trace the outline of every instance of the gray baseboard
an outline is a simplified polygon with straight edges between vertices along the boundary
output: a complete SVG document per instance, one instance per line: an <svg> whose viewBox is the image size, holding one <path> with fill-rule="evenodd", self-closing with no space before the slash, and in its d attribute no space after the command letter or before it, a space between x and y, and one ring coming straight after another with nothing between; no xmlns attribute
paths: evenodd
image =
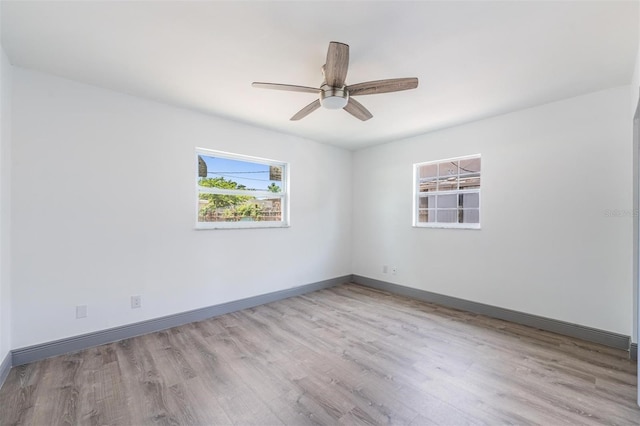
<svg viewBox="0 0 640 426"><path fill-rule="evenodd" d="M493 306L404 286L357 275L353 275L353 282L358 284L425 301L445 306L512 322L596 343L629 351L630 347L630 337L623 335L567 322L552 319ZM637 356L637 344L636 346L636 358Z"/></svg>
<svg viewBox="0 0 640 426"><path fill-rule="evenodd" d="M12 357L11 353L7 353L7 354L0 364L0 388L1 388L9 373L12 367Z"/></svg>
<svg viewBox="0 0 640 426"><path fill-rule="evenodd" d="M630 350L630 359L638 361L638 344L636 343L631 343Z"/></svg>
<svg viewBox="0 0 640 426"><path fill-rule="evenodd" d="M13 366L21 365L55 356L78 351L99 345L113 342L174 327L241 310L334 286L351 281L352 276L348 275L297 287L203 308L104 330L13 350L11 360Z"/></svg>

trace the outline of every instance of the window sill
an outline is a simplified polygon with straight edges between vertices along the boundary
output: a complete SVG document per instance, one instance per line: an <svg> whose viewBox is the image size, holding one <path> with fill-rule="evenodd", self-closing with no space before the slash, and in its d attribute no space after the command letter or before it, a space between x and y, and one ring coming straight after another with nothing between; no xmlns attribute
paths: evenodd
<svg viewBox="0 0 640 426"><path fill-rule="evenodd" d="M280 222L276 223L260 222L244 222L242 225L238 226L238 222L222 222L218 223L208 223L204 224L198 223L193 229L197 231L216 230L231 230L254 229L281 228L288 228L291 226L289 224Z"/></svg>
<svg viewBox="0 0 640 426"><path fill-rule="evenodd" d="M424 228L447 229L452 229L473 230L481 230L480 224L463 225L461 224L443 224L437 223L439 224L427 224L411 225L415 228Z"/></svg>

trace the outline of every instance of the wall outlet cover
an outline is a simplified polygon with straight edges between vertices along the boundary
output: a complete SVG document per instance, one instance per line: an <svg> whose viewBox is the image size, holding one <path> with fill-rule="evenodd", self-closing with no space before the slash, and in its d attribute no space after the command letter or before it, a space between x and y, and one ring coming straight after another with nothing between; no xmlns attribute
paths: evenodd
<svg viewBox="0 0 640 426"><path fill-rule="evenodd" d="M76 319L84 318L87 317L87 311L88 313L87 306L88 305L79 305L77 306L76 307Z"/></svg>
<svg viewBox="0 0 640 426"><path fill-rule="evenodd" d="M131 308L133 309L140 308L141 306L141 296L137 295L139 296L131 296Z"/></svg>

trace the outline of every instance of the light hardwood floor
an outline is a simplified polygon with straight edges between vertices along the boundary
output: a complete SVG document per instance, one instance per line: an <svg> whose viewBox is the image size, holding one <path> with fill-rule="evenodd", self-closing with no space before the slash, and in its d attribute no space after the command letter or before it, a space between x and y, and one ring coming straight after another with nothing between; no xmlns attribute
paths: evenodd
<svg viewBox="0 0 640 426"><path fill-rule="evenodd" d="M239 424L277 425L396 424L401 425L514 424L525 425L598 424L639 425L640 410L636 404L636 368L625 352L513 324L348 284L191 324L13 368L0 393L0 425L50 425L67 424L106 425L216 425Z"/></svg>

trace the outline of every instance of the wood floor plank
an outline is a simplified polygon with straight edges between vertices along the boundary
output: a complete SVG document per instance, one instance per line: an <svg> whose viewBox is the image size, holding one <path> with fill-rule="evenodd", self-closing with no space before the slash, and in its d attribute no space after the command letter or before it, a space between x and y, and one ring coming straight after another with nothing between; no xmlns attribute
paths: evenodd
<svg viewBox="0 0 640 426"><path fill-rule="evenodd" d="M186 325L13 368L0 391L0 425L339 425L486 425L507 424L530 425L627 425L640 424L640 410L636 404L637 368L626 352L528 327L403 297L351 283Z"/></svg>
<svg viewBox="0 0 640 426"><path fill-rule="evenodd" d="M184 404L189 406L193 413L193 418L199 421L191 424L210 425L228 425L233 423L231 419L226 413L219 401L220 396L216 388L211 385L212 384L201 377L196 377L186 381L183 387L183 396Z"/></svg>
<svg viewBox="0 0 640 426"><path fill-rule="evenodd" d="M95 417L91 416L85 424L116 425L131 424L130 415L127 404L126 388L121 378L122 373L117 362L113 361L105 364L97 371L92 379L95 387L95 405L91 405L86 408L96 412Z"/></svg>
<svg viewBox="0 0 640 426"><path fill-rule="evenodd" d="M46 364L43 360L43 362L19 366L12 369L4 384L3 389L12 389L13 391L5 394L5 398L0 400L0 415L3 412L2 407L11 407L11 410L4 410L6 414L0 417L0 424L4 424L1 419L6 419L6 424L30 424L33 416L35 401L39 399L38 393L43 371Z"/></svg>

